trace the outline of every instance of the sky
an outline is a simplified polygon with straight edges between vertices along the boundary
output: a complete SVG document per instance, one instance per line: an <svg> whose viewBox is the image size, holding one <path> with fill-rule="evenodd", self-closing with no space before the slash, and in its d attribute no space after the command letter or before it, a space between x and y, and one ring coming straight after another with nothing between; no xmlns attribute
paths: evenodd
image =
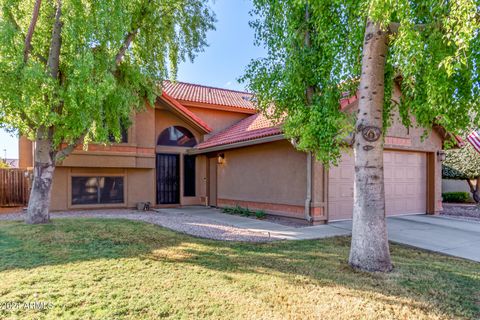
<svg viewBox="0 0 480 320"><path fill-rule="evenodd" d="M236 80L243 75L244 71L250 60L264 56L266 51L262 48L254 46L254 31L249 27L248 23L251 18L248 12L252 9L251 0L214 0L212 7L217 19L216 30L208 33L207 38L208 46L192 63L188 61L179 65L178 81L182 81L235 90L244 90L244 86ZM4 158L5 152L8 158L18 159L18 138L10 135L0 128L0 158Z"/></svg>

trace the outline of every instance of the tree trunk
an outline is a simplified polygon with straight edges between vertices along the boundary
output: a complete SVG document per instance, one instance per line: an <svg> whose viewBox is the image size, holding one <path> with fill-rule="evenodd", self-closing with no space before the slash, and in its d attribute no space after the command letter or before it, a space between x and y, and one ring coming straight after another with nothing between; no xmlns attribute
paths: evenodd
<svg viewBox="0 0 480 320"><path fill-rule="evenodd" d="M476 180L476 185L474 186L469 178L468 180L467 178L467 182L470 188L470 190L472 194L473 199L476 203L480 203L480 177L477 177Z"/></svg>
<svg viewBox="0 0 480 320"><path fill-rule="evenodd" d="M52 141L45 137L45 130L40 129L36 141L35 151L34 174L32 188L29 200L27 213L25 222L29 224L40 224L50 222L49 212L52 184L55 165L54 154L51 149Z"/></svg>
<svg viewBox="0 0 480 320"><path fill-rule="evenodd" d="M349 264L356 269L373 272L374 271L387 272L392 271L386 225L384 179L383 162L383 128L384 76L386 56L388 49L388 34L377 25L368 20L366 27L362 63L362 72L360 80L358 113L354 149L355 167L353 219L351 248L349 260Z"/></svg>

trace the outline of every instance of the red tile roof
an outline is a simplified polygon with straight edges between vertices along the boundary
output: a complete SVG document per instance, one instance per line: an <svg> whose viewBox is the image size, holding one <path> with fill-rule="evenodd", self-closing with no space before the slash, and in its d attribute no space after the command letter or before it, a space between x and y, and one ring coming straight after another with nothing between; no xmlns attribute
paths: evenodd
<svg viewBox="0 0 480 320"><path fill-rule="evenodd" d="M174 108L179 112L196 124L208 133L212 131L212 128L196 115L187 108L181 104L176 100L170 96L164 91L162 94L162 98L167 102Z"/></svg>
<svg viewBox="0 0 480 320"><path fill-rule="evenodd" d="M220 146L240 142L247 141L269 136L278 135L282 133L280 126L276 125L262 114L258 113L247 118L239 122L219 133L211 137L211 138L197 146L198 149L203 149L211 147Z"/></svg>
<svg viewBox="0 0 480 320"><path fill-rule="evenodd" d="M251 93L218 88L181 82L163 81L163 90L169 95L177 100L195 102L216 105L254 110L256 109L254 101L252 100L253 96Z"/></svg>

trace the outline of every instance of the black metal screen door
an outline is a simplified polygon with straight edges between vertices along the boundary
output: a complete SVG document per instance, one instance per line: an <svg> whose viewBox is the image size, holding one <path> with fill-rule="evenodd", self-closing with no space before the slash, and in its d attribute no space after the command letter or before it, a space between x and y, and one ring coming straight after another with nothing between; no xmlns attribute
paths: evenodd
<svg viewBox="0 0 480 320"><path fill-rule="evenodd" d="M179 202L180 188L179 184L180 178L179 167L179 155L171 154L157 154L156 159L157 190L157 204L178 204Z"/></svg>

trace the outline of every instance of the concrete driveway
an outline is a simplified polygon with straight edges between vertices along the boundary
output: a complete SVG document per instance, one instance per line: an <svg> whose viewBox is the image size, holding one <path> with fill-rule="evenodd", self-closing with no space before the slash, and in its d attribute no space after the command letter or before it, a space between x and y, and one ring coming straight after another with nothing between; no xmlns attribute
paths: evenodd
<svg viewBox="0 0 480 320"><path fill-rule="evenodd" d="M391 217L387 219L388 234L391 241L424 249L480 262L480 223L441 217L421 215L410 215L412 216ZM329 225L338 228L351 231L351 221L331 222Z"/></svg>

